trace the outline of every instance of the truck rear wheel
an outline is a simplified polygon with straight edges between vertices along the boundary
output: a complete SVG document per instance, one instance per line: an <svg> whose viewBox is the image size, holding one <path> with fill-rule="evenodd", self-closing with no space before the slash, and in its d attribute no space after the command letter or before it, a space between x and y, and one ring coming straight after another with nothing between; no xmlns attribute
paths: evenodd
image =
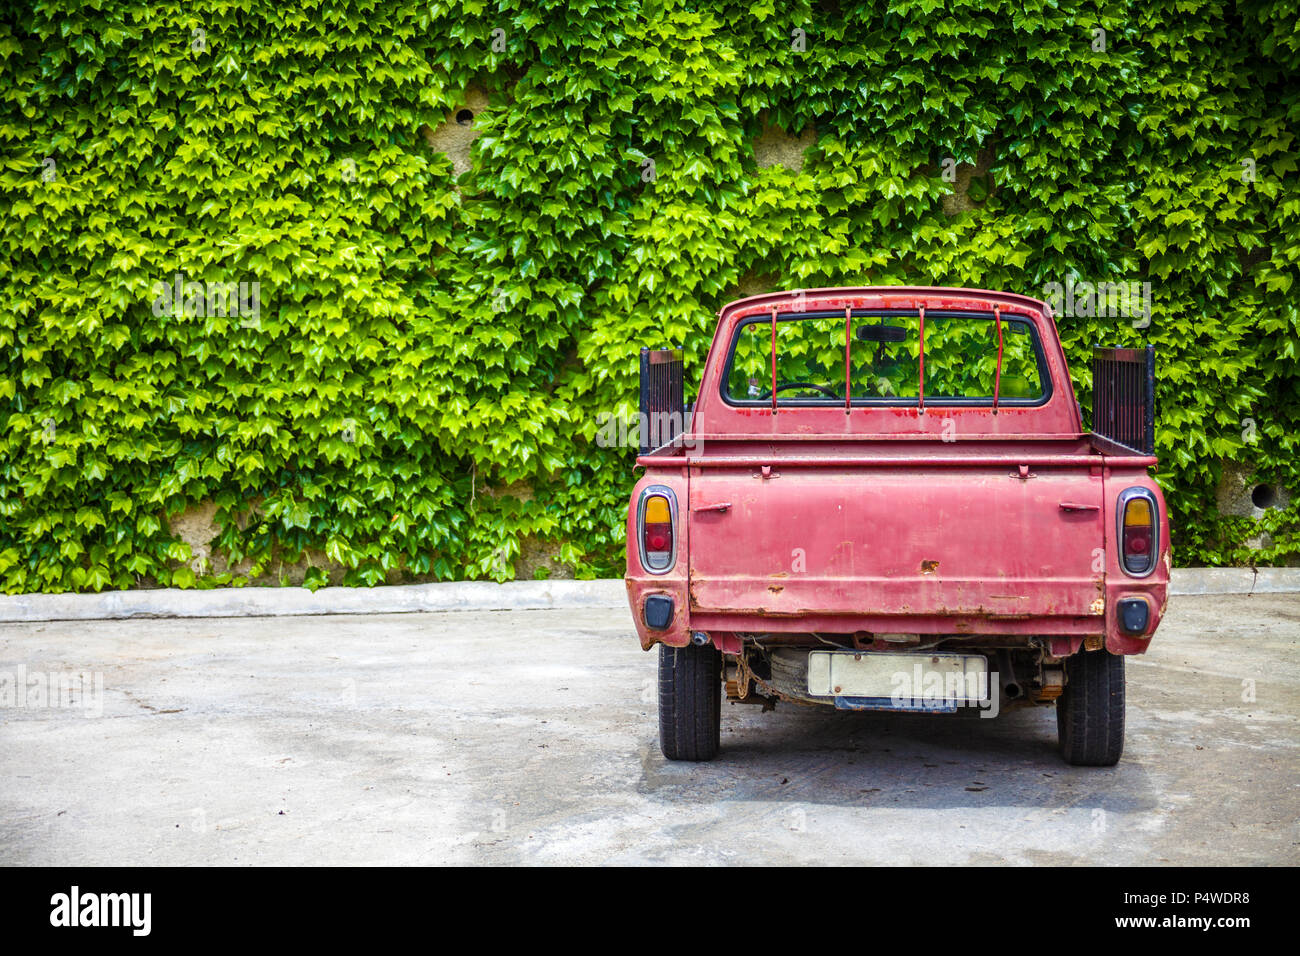
<svg viewBox="0 0 1300 956"><path fill-rule="evenodd" d="M1125 674L1123 657L1101 650L1080 652L1065 659L1065 687L1057 702L1058 737L1061 754L1069 764L1079 766L1113 766L1118 762L1123 750L1125 723Z"/></svg>
<svg viewBox="0 0 1300 956"><path fill-rule="evenodd" d="M714 759L719 749L721 701L721 655L713 645L676 647L661 644L659 651L659 695L658 708L661 751L668 760L703 761Z"/></svg>

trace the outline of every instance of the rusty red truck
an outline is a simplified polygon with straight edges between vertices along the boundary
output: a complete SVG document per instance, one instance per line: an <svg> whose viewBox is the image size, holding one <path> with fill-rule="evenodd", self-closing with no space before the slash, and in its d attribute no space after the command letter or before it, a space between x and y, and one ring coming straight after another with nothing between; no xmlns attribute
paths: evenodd
<svg viewBox="0 0 1300 956"><path fill-rule="evenodd" d="M1011 706L1056 706L1060 752L1071 765L1116 764L1124 747L1125 655L1145 653L1165 609L1170 562L1169 523L1162 492L1153 479L1154 370L1151 348L1094 350L1092 431L1086 432L1050 306L1024 295L953 288L863 287L808 290L747 297L722 308L692 408L685 406L681 350L641 349L642 478L633 489L627 523L627 592L642 648L658 646L660 748L670 760L708 760L718 752L722 699L773 707L778 700L856 710L994 713Z"/></svg>

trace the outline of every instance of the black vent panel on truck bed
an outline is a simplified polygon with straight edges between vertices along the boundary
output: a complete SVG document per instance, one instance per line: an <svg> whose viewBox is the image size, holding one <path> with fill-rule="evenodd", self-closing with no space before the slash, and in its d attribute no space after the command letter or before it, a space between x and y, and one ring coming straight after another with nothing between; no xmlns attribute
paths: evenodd
<svg viewBox="0 0 1300 956"><path fill-rule="evenodd" d="M651 349L643 347L640 351L640 453L644 455L674 440L686 429L684 398L683 349Z"/></svg>
<svg viewBox="0 0 1300 956"><path fill-rule="evenodd" d="M1094 348L1093 373L1093 403L1092 428L1093 432L1141 453L1154 454L1154 347L1149 345L1144 348Z"/></svg>

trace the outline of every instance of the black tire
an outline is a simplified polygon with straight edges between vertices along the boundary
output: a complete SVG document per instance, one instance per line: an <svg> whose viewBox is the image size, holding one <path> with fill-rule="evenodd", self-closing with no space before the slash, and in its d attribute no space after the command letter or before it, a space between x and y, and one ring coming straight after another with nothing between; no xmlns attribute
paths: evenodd
<svg viewBox="0 0 1300 956"><path fill-rule="evenodd" d="M1067 763L1077 766L1114 766L1122 756L1125 730L1125 673L1123 657L1103 650L1082 651L1065 660L1065 687L1057 702L1058 738L1061 753Z"/></svg>
<svg viewBox="0 0 1300 956"><path fill-rule="evenodd" d="M668 760L705 761L713 759L719 750L721 701L721 655L713 645L676 647L661 644L659 654L659 697L658 708L661 751Z"/></svg>

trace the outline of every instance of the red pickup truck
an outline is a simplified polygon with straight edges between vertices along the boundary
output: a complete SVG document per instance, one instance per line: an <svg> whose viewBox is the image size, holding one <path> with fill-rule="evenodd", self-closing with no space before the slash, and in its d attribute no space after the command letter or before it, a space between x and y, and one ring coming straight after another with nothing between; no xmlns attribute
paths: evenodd
<svg viewBox="0 0 1300 956"><path fill-rule="evenodd" d="M1092 433L1085 431L1049 305L1022 295L950 288L864 287L768 294L735 301L722 310L693 408L684 406L681 350L641 349L642 477L633 490L627 525L627 592L642 648L659 645L659 743L669 760L708 760L719 750L721 699L771 708L779 700L844 709L994 714L1011 706L1056 705L1061 755L1072 765L1116 764L1124 747L1124 655L1144 653L1165 610L1170 561L1168 516L1160 489L1148 473L1153 465L1154 378L1151 348L1095 350Z"/></svg>

